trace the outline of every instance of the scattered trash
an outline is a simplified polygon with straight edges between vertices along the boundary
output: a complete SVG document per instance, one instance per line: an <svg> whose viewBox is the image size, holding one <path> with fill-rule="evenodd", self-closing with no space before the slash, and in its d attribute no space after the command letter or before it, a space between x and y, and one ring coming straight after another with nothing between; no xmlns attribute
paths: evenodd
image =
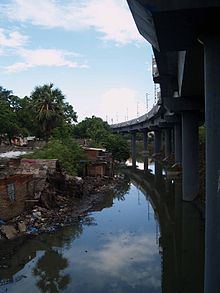
<svg viewBox="0 0 220 293"><path fill-rule="evenodd" d="M19 215L7 221L0 219L0 240L7 239L11 239L25 235L34 236L40 234L40 233L53 232L62 227L77 221L82 221L83 224L87 226L95 226L97 224L92 217L88 215L88 211L99 210L103 209L102 203L106 196L113 192L117 192L117 189L120 189L122 183L120 178L95 178L87 177L83 178L54 173L55 174L48 174L47 180L43 180L45 185L41 192L39 199L39 201L35 202Z"/></svg>
<svg viewBox="0 0 220 293"><path fill-rule="evenodd" d="M5 223L5 221L1 219L0 220L0 225L4 225Z"/></svg>
<svg viewBox="0 0 220 293"><path fill-rule="evenodd" d="M34 234L38 233L39 230L35 227L29 227L27 231L28 234Z"/></svg>

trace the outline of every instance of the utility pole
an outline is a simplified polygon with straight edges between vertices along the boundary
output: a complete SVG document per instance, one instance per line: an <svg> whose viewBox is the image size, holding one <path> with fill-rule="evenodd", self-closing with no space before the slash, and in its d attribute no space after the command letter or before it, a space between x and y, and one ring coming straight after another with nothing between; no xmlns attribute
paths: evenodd
<svg viewBox="0 0 220 293"><path fill-rule="evenodd" d="M137 117L139 117L139 102L137 100Z"/></svg>
<svg viewBox="0 0 220 293"><path fill-rule="evenodd" d="M148 105L149 99L149 93L146 92L146 112L150 111L149 110L149 103Z"/></svg>
<svg viewBox="0 0 220 293"><path fill-rule="evenodd" d="M154 103L156 106L157 102L157 86L158 85L154 84Z"/></svg>

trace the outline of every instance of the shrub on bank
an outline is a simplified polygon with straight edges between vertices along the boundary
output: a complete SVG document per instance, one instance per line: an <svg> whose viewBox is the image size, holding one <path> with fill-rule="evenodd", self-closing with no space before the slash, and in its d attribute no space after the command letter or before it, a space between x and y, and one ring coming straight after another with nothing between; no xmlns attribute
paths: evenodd
<svg viewBox="0 0 220 293"><path fill-rule="evenodd" d="M37 159L55 159L59 160L61 167L62 167L66 170L68 174L72 175L76 175L78 171L79 167L79 161L85 157L84 152L80 145L73 141L74 140L65 141L65 143L59 142L61 141L53 139L47 143L42 149L35 150L33 153L28 155L28 158ZM27 157L27 155L24 156Z"/></svg>

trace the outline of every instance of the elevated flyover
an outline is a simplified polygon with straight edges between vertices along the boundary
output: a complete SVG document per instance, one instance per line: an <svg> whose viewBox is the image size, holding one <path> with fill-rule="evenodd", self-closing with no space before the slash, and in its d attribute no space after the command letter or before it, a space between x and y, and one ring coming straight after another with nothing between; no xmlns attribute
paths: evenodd
<svg viewBox="0 0 220 293"><path fill-rule="evenodd" d="M132 140L133 164L135 164L135 139L137 131L145 131L144 140L147 145L147 132L151 130L155 131L155 151L160 151L161 133L165 133L165 149L168 154L170 150L170 138L174 132L174 144L176 161L182 164L183 173L182 178L183 199L190 202L198 195L198 173L199 169L198 138L198 128L201 123L205 123L206 131L206 252L205 275L205 293L212 292L220 292L220 287L219 283L220 275L219 261L220 257L220 155L220 59L220 30L219 26L220 0L199 0L195 1L187 0L178 1L170 0L127 0L130 9L140 34L152 45L155 57L153 71L153 81L160 85L161 93L160 106L163 110L158 117L158 111L155 112L155 118L146 114L135 121L129 121L127 125L113 125L112 130L121 132L128 131L132 132Z"/></svg>

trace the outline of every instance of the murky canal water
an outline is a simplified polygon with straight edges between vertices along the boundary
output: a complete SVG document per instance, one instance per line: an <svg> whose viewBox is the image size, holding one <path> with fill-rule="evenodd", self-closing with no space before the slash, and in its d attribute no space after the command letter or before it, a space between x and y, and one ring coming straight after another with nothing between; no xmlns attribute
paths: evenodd
<svg viewBox="0 0 220 293"><path fill-rule="evenodd" d="M93 212L79 223L62 229L52 234L42 235L30 240L26 240L22 243L13 242L4 247L0 245L0 292L96 292L127 292L143 292L147 293L162 292L170 293L185 292L203 292L203 255L204 251L203 240L203 224L197 211L191 206L183 206L178 196L178 186L169 182L157 182L152 174L148 181L141 171L131 178L128 189L112 198L108 198L98 212Z"/></svg>

